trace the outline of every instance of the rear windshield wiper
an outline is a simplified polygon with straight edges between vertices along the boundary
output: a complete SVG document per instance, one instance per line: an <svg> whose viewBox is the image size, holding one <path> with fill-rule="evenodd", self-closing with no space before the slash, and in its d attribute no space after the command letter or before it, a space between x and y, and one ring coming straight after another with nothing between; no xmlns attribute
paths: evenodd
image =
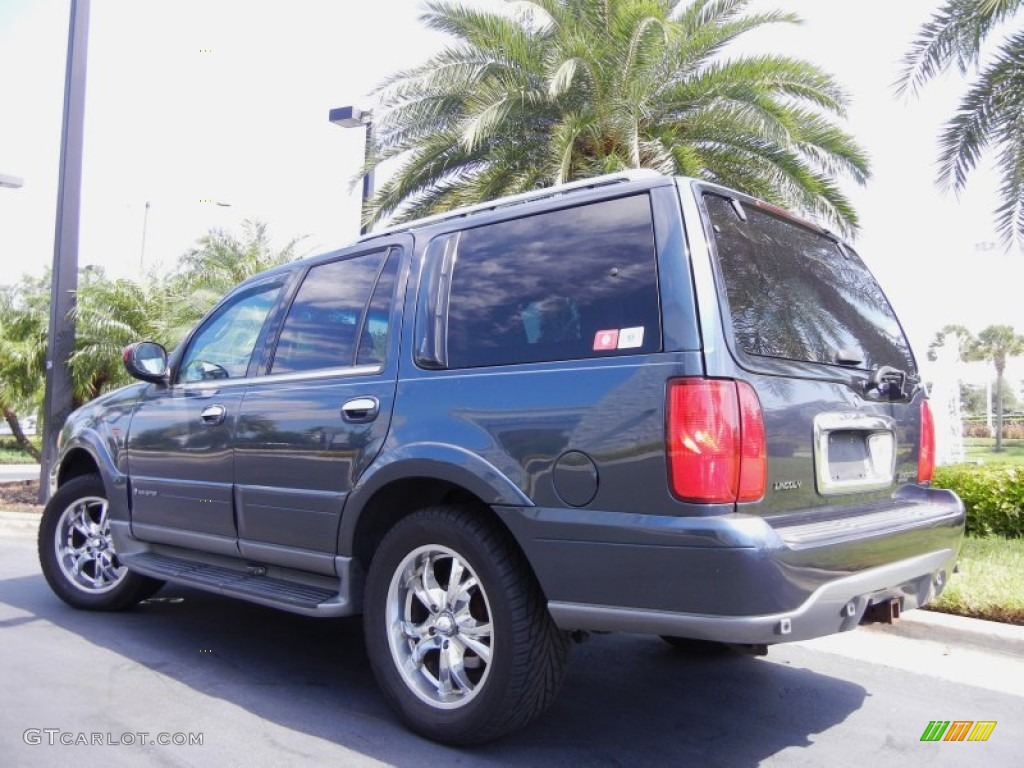
<svg viewBox="0 0 1024 768"><path fill-rule="evenodd" d="M864 395L876 390L879 397L891 400L902 399L906 393L907 376L906 372L891 366L882 365L873 370L868 380L864 382ZM846 348L836 348L834 355L835 363L842 366L853 367L860 366L864 361L862 355L854 349Z"/></svg>
<svg viewBox="0 0 1024 768"><path fill-rule="evenodd" d="M906 372L891 366L882 365L873 370L871 376L865 384L865 395L873 390L877 390L880 397L892 400L902 399L905 395L907 376Z"/></svg>

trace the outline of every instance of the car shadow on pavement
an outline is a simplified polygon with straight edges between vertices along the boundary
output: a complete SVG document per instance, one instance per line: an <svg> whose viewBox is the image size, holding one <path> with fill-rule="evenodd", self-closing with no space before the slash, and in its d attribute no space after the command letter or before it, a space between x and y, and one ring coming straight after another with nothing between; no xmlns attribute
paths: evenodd
<svg viewBox="0 0 1024 768"><path fill-rule="evenodd" d="M672 648L655 638L630 635L599 635L572 649L568 679L557 702L534 724L493 743L466 750L447 748L412 736L401 727L378 692L364 652L361 619L326 620L302 617L172 585L132 611L110 614L75 611L54 597L40 575L0 580L0 601L40 619L213 698L223 699L266 720L397 766L449 763L464 765L688 765L752 766L787 748L809 746L812 736L842 722L860 707L867 693L859 685L768 660L733 654L694 656ZM196 713L196 726L213 732L215 725Z"/></svg>

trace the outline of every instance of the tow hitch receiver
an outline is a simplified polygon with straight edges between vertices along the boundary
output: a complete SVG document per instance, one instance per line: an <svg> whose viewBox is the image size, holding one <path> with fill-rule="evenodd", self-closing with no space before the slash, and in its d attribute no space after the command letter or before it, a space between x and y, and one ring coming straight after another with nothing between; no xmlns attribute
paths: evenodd
<svg viewBox="0 0 1024 768"><path fill-rule="evenodd" d="M901 608L901 600L898 598L893 598L886 601L870 604L865 612L861 624L878 623L893 624L900 618Z"/></svg>

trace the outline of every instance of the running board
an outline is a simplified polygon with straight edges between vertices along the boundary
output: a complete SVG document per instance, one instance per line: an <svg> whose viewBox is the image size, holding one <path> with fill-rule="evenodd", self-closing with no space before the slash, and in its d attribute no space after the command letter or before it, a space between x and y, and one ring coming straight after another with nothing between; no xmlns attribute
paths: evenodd
<svg viewBox="0 0 1024 768"><path fill-rule="evenodd" d="M349 602L338 590L264 575L263 569L239 569L170 556L150 551L143 551L133 554L123 555L119 558L132 571L158 579L165 580L291 612L314 616L347 616L354 612Z"/></svg>

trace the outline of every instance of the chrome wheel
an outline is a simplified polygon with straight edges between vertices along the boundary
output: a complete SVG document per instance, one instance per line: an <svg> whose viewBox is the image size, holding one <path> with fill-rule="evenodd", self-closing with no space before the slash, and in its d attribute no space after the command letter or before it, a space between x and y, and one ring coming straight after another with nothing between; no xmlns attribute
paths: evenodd
<svg viewBox="0 0 1024 768"><path fill-rule="evenodd" d="M469 703L484 686L491 666L494 650L491 607L486 592L477 575L462 556L453 550L439 545L420 546L408 554L394 571L388 592L385 613L391 656L405 684L421 701L440 709L455 709Z"/></svg>
<svg viewBox="0 0 1024 768"><path fill-rule="evenodd" d="M113 546L107 514L108 506L107 500L101 497L90 496L77 499L65 508L57 523L53 540L57 563L68 584L88 594L101 594L116 588L126 576L128 570L120 563Z"/></svg>

